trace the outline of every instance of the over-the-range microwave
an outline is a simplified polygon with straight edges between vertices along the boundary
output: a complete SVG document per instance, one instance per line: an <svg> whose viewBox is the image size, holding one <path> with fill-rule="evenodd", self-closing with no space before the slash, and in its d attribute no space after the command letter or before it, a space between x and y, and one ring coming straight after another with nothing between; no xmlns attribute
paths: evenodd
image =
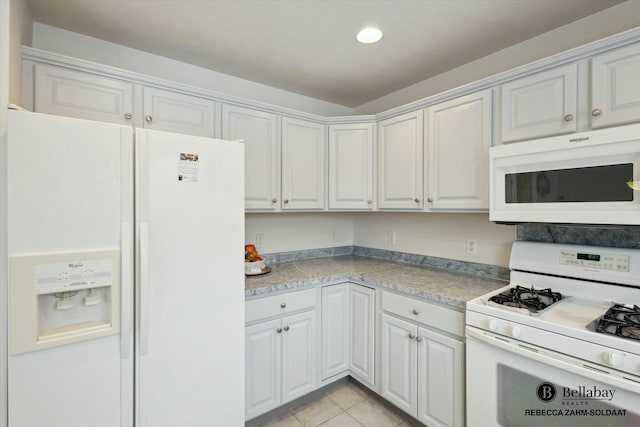
<svg viewBox="0 0 640 427"><path fill-rule="evenodd" d="M497 146L490 149L490 220L495 222L514 223L527 222L640 225L640 124L618 127Z"/></svg>

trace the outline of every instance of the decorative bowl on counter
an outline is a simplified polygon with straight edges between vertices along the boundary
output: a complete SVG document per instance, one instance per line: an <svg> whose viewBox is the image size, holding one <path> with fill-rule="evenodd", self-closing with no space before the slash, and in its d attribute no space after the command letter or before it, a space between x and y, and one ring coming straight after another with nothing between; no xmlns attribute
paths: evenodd
<svg viewBox="0 0 640 427"><path fill-rule="evenodd" d="M245 274L249 275L253 275L262 273L262 272L265 267L265 260L258 260L260 261L250 262L245 262Z"/></svg>

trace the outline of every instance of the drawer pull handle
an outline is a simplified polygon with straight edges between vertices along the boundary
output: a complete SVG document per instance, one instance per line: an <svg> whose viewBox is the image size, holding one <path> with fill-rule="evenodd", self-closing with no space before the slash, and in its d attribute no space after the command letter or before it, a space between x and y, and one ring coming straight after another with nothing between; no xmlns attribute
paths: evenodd
<svg viewBox="0 0 640 427"><path fill-rule="evenodd" d="M596 117L597 116L601 115L602 113L603 112L599 109L597 108L592 110L592 116Z"/></svg>
<svg viewBox="0 0 640 427"><path fill-rule="evenodd" d="M418 342L422 342L422 337L418 336L416 338L417 343Z"/></svg>
<svg viewBox="0 0 640 427"><path fill-rule="evenodd" d="M276 332L278 333L282 333L282 328L277 328Z"/></svg>
<svg viewBox="0 0 640 427"><path fill-rule="evenodd" d="M413 339L411 340L415 339L415 336L411 333L408 334L409 339Z"/></svg>
<svg viewBox="0 0 640 427"><path fill-rule="evenodd" d="M286 308L286 303L284 302L280 304L281 309L282 308Z"/></svg>
<svg viewBox="0 0 640 427"><path fill-rule="evenodd" d="M288 332L290 328L288 327L290 326L285 326L284 329L285 333L287 330Z"/></svg>
<svg viewBox="0 0 640 427"><path fill-rule="evenodd" d="M412 312L414 315L418 315L419 313L419 311L415 309L413 309Z"/></svg>
<svg viewBox="0 0 640 427"><path fill-rule="evenodd" d="M564 120L565 122L569 122L573 120L573 116L574 115L568 114L564 116Z"/></svg>

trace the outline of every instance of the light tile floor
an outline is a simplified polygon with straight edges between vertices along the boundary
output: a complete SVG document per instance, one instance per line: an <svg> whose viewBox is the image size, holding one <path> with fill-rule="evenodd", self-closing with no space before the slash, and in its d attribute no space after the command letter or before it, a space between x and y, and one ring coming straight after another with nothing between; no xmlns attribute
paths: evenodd
<svg viewBox="0 0 640 427"><path fill-rule="evenodd" d="M264 421L263 427L313 427L317 426L330 427L416 427L423 425L415 421L411 421L409 417L396 408L383 401L372 392L356 384L352 381L346 381L318 395L315 399L290 409L285 413L278 416L274 419Z"/></svg>

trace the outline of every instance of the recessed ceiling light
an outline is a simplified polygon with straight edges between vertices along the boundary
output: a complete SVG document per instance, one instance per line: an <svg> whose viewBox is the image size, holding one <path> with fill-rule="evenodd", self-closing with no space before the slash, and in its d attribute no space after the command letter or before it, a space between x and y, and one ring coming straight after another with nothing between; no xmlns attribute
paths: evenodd
<svg viewBox="0 0 640 427"><path fill-rule="evenodd" d="M372 27L368 27L361 30L357 35L357 40L361 43L365 44L369 44L374 43L378 41L382 38L382 33L379 29Z"/></svg>

